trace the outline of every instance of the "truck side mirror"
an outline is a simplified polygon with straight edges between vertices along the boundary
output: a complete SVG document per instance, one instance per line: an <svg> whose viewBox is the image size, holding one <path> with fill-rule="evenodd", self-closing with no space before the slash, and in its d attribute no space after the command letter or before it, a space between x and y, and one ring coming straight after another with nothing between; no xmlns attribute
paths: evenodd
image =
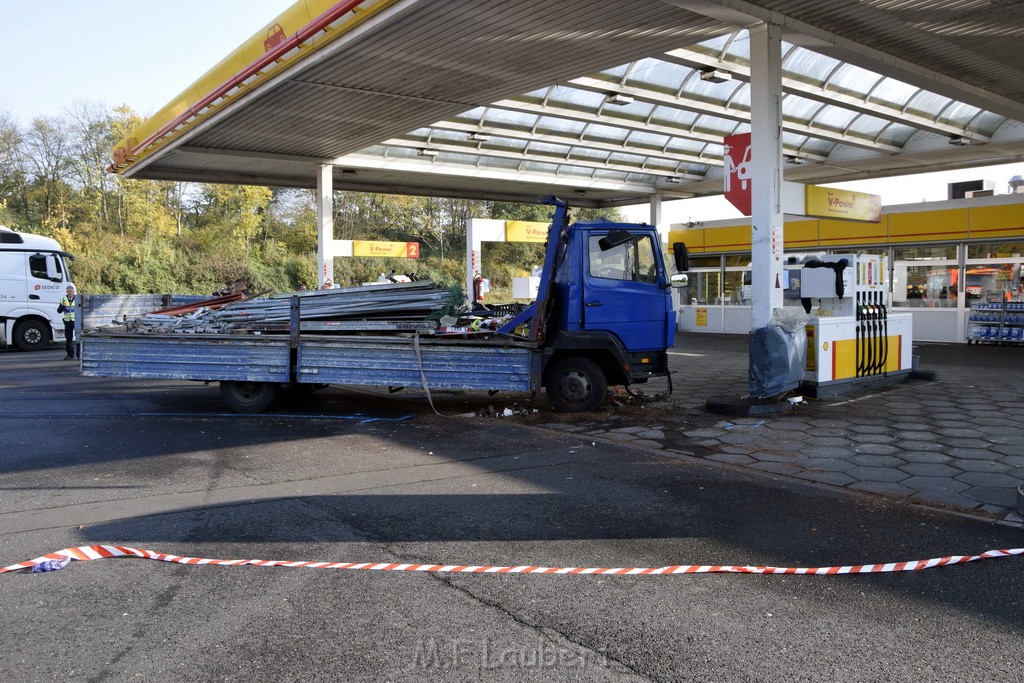
<svg viewBox="0 0 1024 683"><path fill-rule="evenodd" d="M688 279L688 275L684 273L675 273L670 278L670 288L683 288L688 287L689 283Z"/></svg>
<svg viewBox="0 0 1024 683"><path fill-rule="evenodd" d="M687 249L684 243L680 242L675 242L672 246L675 265L677 272L684 272L689 270Z"/></svg>
<svg viewBox="0 0 1024 683"><path fill-rule="evenodd" d="M57 264L56 256L50 254L45 257L45 262L47 278L52 281L57 282L62 281L63 279L59 266Z"/></svg>

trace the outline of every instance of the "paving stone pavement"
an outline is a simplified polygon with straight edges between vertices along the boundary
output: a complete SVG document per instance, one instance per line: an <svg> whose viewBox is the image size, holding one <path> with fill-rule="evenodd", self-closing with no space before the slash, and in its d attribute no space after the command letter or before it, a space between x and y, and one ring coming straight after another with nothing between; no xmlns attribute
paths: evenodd
<svg viewBox="0 0 1024 683"><path fill-rule="evenodd" d="M558 422L547 422L545 426L603 439L658 449L801 480L954 509L1024 524L1024 517L1016 510L1017 487L1024 482L1024 409L1021 402L1024 383L1024 347L920 343L913 345L920 369L937 371L938 381L911 380L891 386L863 389L828 399L805 401L789 413L769 417L727 418L706 411L707 398L747 395L747 336L738 335L680 334L670 358L675 389L669 399L638 407L635 402Z"/></svg>

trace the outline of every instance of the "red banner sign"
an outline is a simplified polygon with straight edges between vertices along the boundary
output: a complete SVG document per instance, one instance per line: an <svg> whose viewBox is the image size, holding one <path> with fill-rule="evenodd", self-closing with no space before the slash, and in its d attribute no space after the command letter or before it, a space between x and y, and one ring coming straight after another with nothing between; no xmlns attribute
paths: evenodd
<svg viewBox="0 0 1024 683"><path fill-rule="evenodd" d="M727 200L745 216L751 216L752 210L751 187L752 183L751 144L751 132L724 137L724 194Z"/></svg>

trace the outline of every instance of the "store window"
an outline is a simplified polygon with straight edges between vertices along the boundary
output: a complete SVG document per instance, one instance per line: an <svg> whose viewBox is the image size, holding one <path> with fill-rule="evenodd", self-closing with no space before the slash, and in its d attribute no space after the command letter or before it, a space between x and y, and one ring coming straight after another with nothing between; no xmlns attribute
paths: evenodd
<svg viewBox="0 0 1024 683"><path fill-rule="evenodd" d="M683 293L687 304L703 305L714 304L720 300L722 288L722 256L690 256L689 261L689 286Z"/></svg>
<svg viewBox="0 0 1024 683"><path fill-rule="evenodd" d="M1019 259L1024 252L1024 243L1016 242L1011 242L1007 243L992 243L970 244L968 246L967 258L972 259L995 259L1010 258Z"/></svg>
<svg viewBox="0 0 1024 683"><path fill-rule="evenodd" d="M751 260L751 256L748 254L727 255L723 257L724 267L722 278L722 290L718 303L725 305L750 305L750 298L749 275Z"/></svg>
<svg viewBox="0 0 1024 683"><path fill-rule="evenodd" d="M752 306L753 294L753 283L750 256L746 255L741 257L727 257L724 285L724 303ZM802 265L811 259L822 259L822 254L790 253L785 255L779 284L783 291L783 306L800 306L800 278Z"/></svg>
<svg viewBox="0 0 1024 683"><path fill-rule="evenodd" d="M963 292L968 306L975 302L983 302L1024 301L1024 280L1022 280L1022 264L1024 264L1024 244L1019 243L992 243L972 244L968 246L966 264L964 270Z"/></svg>
<svg viewBox="0 0 1024 683"><path fill-rule="evenodd" d="M919 308L952 308L957 306L957 284L959 272L955 244L944 246L933 246L898 248L894 250L892 286L892 306Z"/></svg>
<svg viewBox="0 0 1024 683"><path fill-rule="evenodd" d="M718 256L689 256L689 264L692 269L720 269L722 264L722 257Z"/></svg>

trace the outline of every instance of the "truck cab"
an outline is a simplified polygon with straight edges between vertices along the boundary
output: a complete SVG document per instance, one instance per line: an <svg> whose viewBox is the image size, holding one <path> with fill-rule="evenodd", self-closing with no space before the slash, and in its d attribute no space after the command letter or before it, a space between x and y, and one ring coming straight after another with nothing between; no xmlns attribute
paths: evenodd
<svg viewBox="0 0 1024 683"><path fill-rule="evenodd" d="M0 225L0 334L4 343L27 351L45 349L53 340L64 340L63 318L56 311L67 286L72 284L67 262L74 258L62 250L59 244L51 238L16 232Z"/></svg>
<svg viewBox="0 0 1024 683"><path fill-rule="evenodd" d="M672 346L676 327L667 274L657 233L654 227L643 224L625 224L602 221L576 222L569 234L567 249L574 252L562 261L567 265L556 272L553 284L554 309L559 313L557 328L565 334L590 333L594 335L608 335L629 352L661 351Z"/></svg>
<svg viewBox="0 0 1024 683"><path fill-rule="evenodd" d="M667 349L673 346L676 323L670 288L685 285L687 264L685 244L673 245L678 275L670 276L663 259L660 239L654 225L613 223L605 220L569 222L567 204L551 197L545 202L556 207L536 302L502 329L507 330L527 319L532 319L530 336L542 345L542 383L554 408L561 412L592 411L605 400L608 386L644 383L651 377L668 377Z"/></svg>

